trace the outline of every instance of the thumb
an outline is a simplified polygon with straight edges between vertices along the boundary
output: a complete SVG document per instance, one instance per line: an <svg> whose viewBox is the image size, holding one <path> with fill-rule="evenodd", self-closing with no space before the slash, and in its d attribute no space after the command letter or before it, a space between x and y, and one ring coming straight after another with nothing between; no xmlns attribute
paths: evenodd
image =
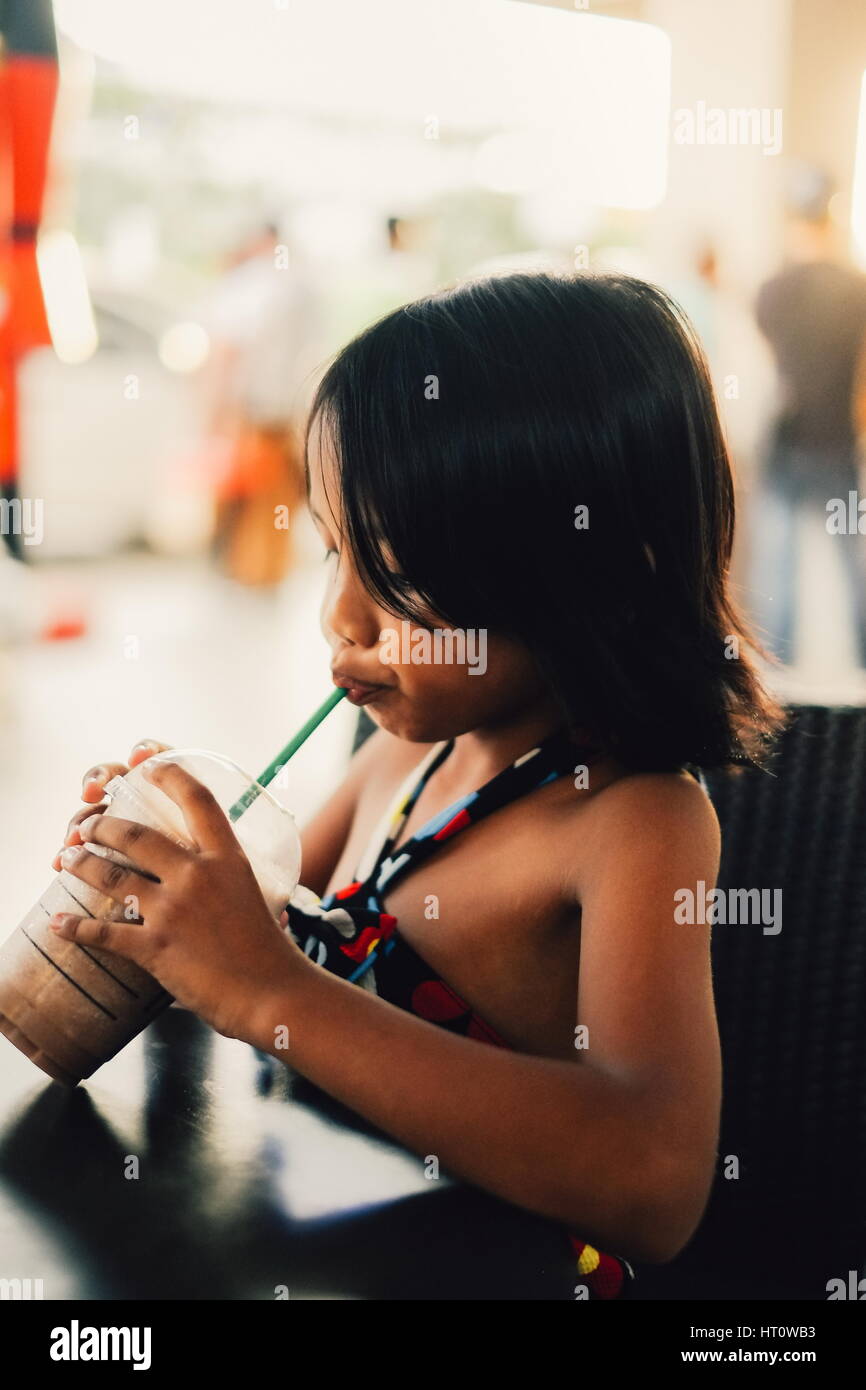
<svg viewBox="0 0 866 1390"><path fill-rule="evenodd" d="M143 930L143 923L137 923L79 916L66 913L55 913L49 921L50 928L63 938L109 950L130 960L146 969L146 936Z"/></svg>

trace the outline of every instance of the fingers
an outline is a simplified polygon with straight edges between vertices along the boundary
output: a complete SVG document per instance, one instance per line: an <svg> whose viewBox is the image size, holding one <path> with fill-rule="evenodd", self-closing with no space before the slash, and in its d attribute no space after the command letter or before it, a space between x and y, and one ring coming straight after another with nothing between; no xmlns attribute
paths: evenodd
<svg viewBox="0 0 866 1390"><path fill-rule="evenodd" d="M137 766L157 752L170 751L171 746L153 739L144 739L135 744L130 754L129 763L130 768Z"/></svg>
<svg viewBox="0 0 866 1390"><path fill-rule="evenodd" d="M81 808L73 814L68 824L64 843L80 843L80 837L78 833L81 822L93 815L101 813L108 805L108 801L102 801L98 806L88 805Z"/></svg>
<svg viewBox="0 0 866 1390"><path fill-rule="evenodd" d="M176 803L182 810L188 829L199 848L204 851L238 850L238 842L231 828L229 820L210 790L177 763L167 762L149 764L142 773Z"/></svg>
<svg viewBox="0 0 866 1390"><path fill-rule="evenodd" d="M68 823L61 847L54 857L53 864L54 869L59 872L62 867L59 861L60 852L66 845L78 845L82 843L80 832L80 825L81 821L93 815L101 813L107 809L108 803L104 801L95 806L85 806L75 813Z"/></svg>
<svg viewBox="0 0 866 1390"><path fill-rule="evenodd" d="M78 823L84 816L105 810L105 804L102 800L106 784L116 776L124 776L128 771L156 753L169 750L171 746L154 739L142 739L133 747L128 765L120 762L108 762L90 767L82 778L82 799L86 804L85 808L72 817L68 824L63 844L76 844L81 842L77 830ZM53 867L59 871L59 853L53 861Z"/></svg>
<svg viewBox="0 0 866 1390"><path fill-rule="evenodd" d="M115 922L104 919L81 917L63 913L55 913L49 920L49 925L59 936L112 951L131 960L146 969L148 958L148 938L142 923Z"/></svg>
<svg viewBox="0 0 866 1390"><path fill-rule="evenodd" d="M75 877L97 889L102 894L122 904L131 899L135 900L137 917L146 915L147 904L152 902L152 888L159 886L141 873L80 847L68 847L60 853L60 866Z"/></svg>
<svg viewBox="0 0 866 1390"><path fill-rule="evenodd" d="M135 744L131 752L128 765L118 762L98 764L88 769L83 778L82 800L92 802L101 798L106 783L115 776L124 776L130 768L136 766L155 753L169 750L171 746L154 739L144 739Z"/></svg>
<svg viewBox="0 0 866 1390"><path fill-rule="evenodd" d="M82 842L101 845L121 851L124 856L133 861L138 871L152 875L159 879L166 877L178 864L189 858L189 852L160 831L135 821L93 812L80 821L78 829Z"/></svg>
<svg viewBox="0 0 866 1390"><path fill-rule="evenodd" d="M104 793L104 786L115 776L122 776L130 769L123 763L104 763L91 768L85 773L82 784L82 799L87 802L92 803L101 799Z"/></svg>

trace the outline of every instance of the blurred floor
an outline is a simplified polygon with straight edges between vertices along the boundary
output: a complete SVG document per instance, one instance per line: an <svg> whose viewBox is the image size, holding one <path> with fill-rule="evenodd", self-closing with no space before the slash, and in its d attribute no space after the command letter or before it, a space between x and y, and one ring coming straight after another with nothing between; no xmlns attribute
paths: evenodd
<svg viewBox="0 0 866 1390"><path fill-rule="evenodd" d="M215 574L204 561L171 560L143 554L50 568L53 582L66 572L75 589L89 596L89 630L83 639L20 646L0 653L0 771L4 791L0 845L0 877L4 883L9 929L14 926L53 875L51 865L68 818L80 805L81 777L90 766L105 759L125 761L135 741L149 736L176 746L196 746L221 751L256 776L332 689L328 648L317 623L324 568L310 555L274 596L241 589ZM275 794L303 823L339 778L349 754L358 711L343 702L293 758L291 774Z"/></svg>

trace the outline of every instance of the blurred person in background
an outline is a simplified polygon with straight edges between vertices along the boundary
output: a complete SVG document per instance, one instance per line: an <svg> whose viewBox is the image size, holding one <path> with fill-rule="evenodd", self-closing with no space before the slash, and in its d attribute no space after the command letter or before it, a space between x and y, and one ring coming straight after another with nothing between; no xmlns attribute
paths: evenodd
<svg viewBox="0 0 866 1390"><path fill-rule="evenodd" d="M257 225L235 250L204 315L213 343L207 378L209 430L215 480L215 510L212 552L224 573L244 584L270 589L279 584L293 562L292 520L305 494L299 437L304 380L309 364L309 348L317 339L317 303L308 278L301 275L274 221Z"/></svg>
<svg viewBox="0 0 866 1390"><path fill-rule="evenodd" d="M840 250L830 205L833 188L830 179L819 170L800 165L794 171L789 194L788 254L784 268L760 287L755 306L757 324L773 350L783 402L771 429L762 482L753 515L755 596L768 644L783 661L791 662L795 636L799 519L804 512L811 526L828 529L828 502L857 492L860 463L858 436L863 432L866 366L866 277L847 263ZM861 666L866 668L866 537L850 527L835 538L844 562Z"/></svg>

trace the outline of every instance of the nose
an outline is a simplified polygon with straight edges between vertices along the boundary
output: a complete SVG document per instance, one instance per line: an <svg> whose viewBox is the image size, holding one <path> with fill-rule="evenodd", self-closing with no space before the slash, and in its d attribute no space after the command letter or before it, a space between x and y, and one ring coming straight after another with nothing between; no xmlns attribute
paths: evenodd
<svg viewBox="0 0 866 1390"><path fill-rule="evenodd" d="M332 648L336 643L361 646L375 646L381 626L378 610L373 600L364 587L350 561L342 556L332 556L329 561L330 573L320 611L320 622L323 633Z"/></svg>

